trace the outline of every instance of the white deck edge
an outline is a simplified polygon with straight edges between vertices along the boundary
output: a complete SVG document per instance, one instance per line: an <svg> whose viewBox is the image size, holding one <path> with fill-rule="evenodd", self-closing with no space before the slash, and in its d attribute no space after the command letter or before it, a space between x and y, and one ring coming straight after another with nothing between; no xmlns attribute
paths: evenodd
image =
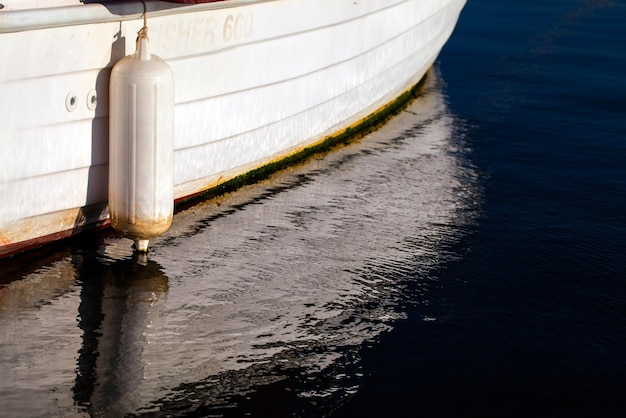
<svg viewBox="0 0 626 418"><path fill-rule="evenodd" d="M9 33L43 29L49 28L89 24L137 20L143 16L143 2L134 0L125 2L93 2L69 6L10 10L0 10L0 33ZM213 10L231 8L249 4L273 2L278 0L228 0L209 3L191 4L185 4L154 0L146 0L147 18L186 13L192 11Z"/></svg>

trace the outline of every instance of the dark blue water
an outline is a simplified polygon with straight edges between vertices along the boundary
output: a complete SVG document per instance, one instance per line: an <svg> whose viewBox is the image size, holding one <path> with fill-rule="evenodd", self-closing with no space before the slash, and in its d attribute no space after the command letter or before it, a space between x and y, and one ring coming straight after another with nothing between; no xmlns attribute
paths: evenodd
<svg viewBox="0 0 626 418"><path fill-rule="evenodd" d="M626 417L626 48L626 1L529 1L508 3L490 0L469 0L455 34L439 58L450 110L464 122L466 144L471 150L469 157L478 170L484 195L475 231L456 250L463 256L434 273L438 285L429 291L429 305L408 306L407 319L363 354L365 378L359 392L334 416L408 416L477 416ZM416 320L424 315L438 318L433 323Z"/></svg>
<svg viewBox="0 0 626 418"><path fill-rule="evenodd" d="M155 241L147 258L131 254L130 241L111 232L91 235L0 264L0 417L97 416L421 417L626 417L626 121L626 2L573 0L506 2L491 0L470 0L428 81L424 95L384 127L353 144L316 157L258 184L178 212L170 232Z"/></svg>

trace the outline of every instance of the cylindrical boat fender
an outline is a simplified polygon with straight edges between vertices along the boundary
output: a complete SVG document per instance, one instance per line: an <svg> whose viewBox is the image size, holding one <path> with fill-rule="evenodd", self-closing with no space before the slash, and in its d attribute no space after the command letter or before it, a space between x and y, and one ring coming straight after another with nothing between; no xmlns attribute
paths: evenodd
<svg viewBox="0 0 626 418"><path fill-rule="evenodd" d="M110 133L109 156L109 211L112 226L126 236L135 240L135 249L140 252L146 252L149 240L167 231L172 221L174 205L173 190L174 86L172 70L160 57L150 54L146 27L139 32L135 54L127 56L116 63L111 72L109 126Z"/></svg>

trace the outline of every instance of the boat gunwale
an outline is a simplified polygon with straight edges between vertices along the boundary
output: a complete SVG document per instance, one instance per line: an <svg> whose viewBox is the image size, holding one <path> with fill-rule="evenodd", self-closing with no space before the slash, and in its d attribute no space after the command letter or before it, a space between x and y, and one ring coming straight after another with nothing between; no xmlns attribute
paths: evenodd
<svg viewBox="0 0 626 418"><path fill-rule="evenodd" d="M134 0L121 2L102 0L85 0L84 3L54 7L45 7L10 10L0 10L0 34L21 32L70 26L130 21L141 19L144 13L144 3L139 0ZM146 0L146 17L151 18L224 9L232 9L266 3L272 3L286 0L217 0L212 2L192 4L188 3L178 3L161 0ZM385 8L404 3L411 0L394 0L393 4L385 5Z"/></svg>
<svg viewBox="0 0 626 418"><path fill-rule="evenodd" d="M60 27L139 20L144 15L144 5L141 1L135 0L122 2L106 1L95 1L91 0L80 4L54 7L20 9L0 11L0 34L20 32ZM225 0L206 3L191 4L187 3L177 3L159 0L147 0L146 5L146 16L150 18L194 12L234 8L255 4L275 2L281 0Z"/></svg>

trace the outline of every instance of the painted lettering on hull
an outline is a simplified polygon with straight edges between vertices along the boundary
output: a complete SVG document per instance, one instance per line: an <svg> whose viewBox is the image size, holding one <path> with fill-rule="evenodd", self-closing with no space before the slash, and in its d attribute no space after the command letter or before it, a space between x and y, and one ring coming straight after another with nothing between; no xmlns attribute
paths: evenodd
<svg viewBox="0 0 626 418"><path fill-rule="evenodd" d="M229 14L222 21L212 16L204 16L188 19L171 20L152 29L152 39L157 40L159 53L166 55L181 53L187 53L202 52L211 47L217 47L221 44L230 44L246 40L252 36L254 23L254 18L252 12L243 12L245 13Z"/></svg>
<svg viewBox="0 0 626 418"><path fill-rule="evenodd" d="M234 15L228 15L225 20L223 28L223 38L224 42L239 41L249 38L251 36L253 28L253 17L252 13L241 13Z"/></svg>
<svg viewBox="0 0 626 418"><path fill-rule="evenodd" d="M157 33L162 40L160 47L164 52L181 51L189 49L200 49L215 44L215 38L217 26L217 21L210 17L203 17L205 18L183 19L176 21L171 21L161 26L157 26Z"/></svg>

